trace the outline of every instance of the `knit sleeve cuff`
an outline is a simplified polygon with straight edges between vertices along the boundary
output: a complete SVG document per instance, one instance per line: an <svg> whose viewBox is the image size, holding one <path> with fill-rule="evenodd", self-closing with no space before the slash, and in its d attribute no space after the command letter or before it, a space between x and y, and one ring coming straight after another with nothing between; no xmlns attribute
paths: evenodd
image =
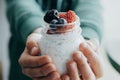
<svg viewBox="0 0 120 80"><path fill-rule="evenodd" d="M26 20L24 24L23 23L21 30L20 28L20 32L22 39L23 42L26 43L26 40L29 34L31 33L36 29L42 26L42 17L32 17L28 19L27 18L27 22Z"/></svg>

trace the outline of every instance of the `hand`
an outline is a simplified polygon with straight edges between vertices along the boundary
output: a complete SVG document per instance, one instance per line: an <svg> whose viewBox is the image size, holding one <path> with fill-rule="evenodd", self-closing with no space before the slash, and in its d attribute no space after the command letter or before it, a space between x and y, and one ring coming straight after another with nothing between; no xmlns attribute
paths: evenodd
<svg viewBox="0 0 120 80"><path fill-rule="evenodd" d="M40 50L39 45L41 35L37 32L40 30L37 30L35 31L27 38L26 47L21 56L19 60L19 62L22 68L22 72L27 76L33 79L34 80L55 80L60 77L60 76L56 70L56 68L54 64L52 62L51 56L50 58L48 55L38 56L40 54Z"/></svg>
<svg viewBox="0 0 120 80"><path fill-rule="evenodd" d="M101 77L103 74L102 63L101 65L100 57L98 56L100 52L98 42L97 44L96 40L88 40L90 41L86 41L86 42L81 44L80 47L80 51L75 52L73 55L73 60L69 61L67 64L68 74L62 76L62 80L95 80Z"/></svg>

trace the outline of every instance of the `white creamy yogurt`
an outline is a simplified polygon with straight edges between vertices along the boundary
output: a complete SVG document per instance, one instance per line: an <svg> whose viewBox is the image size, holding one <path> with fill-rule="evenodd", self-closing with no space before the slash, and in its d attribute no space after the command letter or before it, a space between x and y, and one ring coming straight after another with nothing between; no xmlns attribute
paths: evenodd
<svg viewBox="0 0 120 80"><path fill-rule="evenodd" d="M84 41L84 40L81 34L82 31L80 27L80 21L78 16L76 21L77 22L75 22L72 24L70 24L75 26L75 28L74 29L65 33L59 34L48 34L46 33L47 29L48 28L44 28L50 25L46 23L45 24L41 33L42 35L42 39L41 37L40 44L41 54L43 55L47 55L51 56L51 57L57 68L60 74L63 74L67 72L66 65L66 63L73 57L71 57L74 52L80 49L79 48L80 43Z"/></svg>

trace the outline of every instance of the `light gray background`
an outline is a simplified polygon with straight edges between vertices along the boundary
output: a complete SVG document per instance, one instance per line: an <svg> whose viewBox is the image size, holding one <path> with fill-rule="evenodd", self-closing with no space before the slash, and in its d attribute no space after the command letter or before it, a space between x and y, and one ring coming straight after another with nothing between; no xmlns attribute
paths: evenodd
<svg viewBox="0 0 120 80"><path fill-rule="evenodd" d="M120 39L120 35L119 37L120 31L120 0L102 0L103 5L104 9L104 16L103 14L105 24L104 33L104 35L103 44L111 40L116 39ZM8 76L9 67L8 52L8 48L7 50L9 38L10 37L9 26L6 18L5 11L5 4L4 0L0 0L0 61L2 61L3 69L3 74L4 80L7 80ZM120 80L120 76L113 68L108 61L105 54L104 55L104 50L103 53L101 56L103 57L104 65L104 69L105 75L99 80Z"/></svg>
<svg viewBox="0 0 120 80"><path fill-rule="evenodd" d="M5 9L5 5L4 0L0 0L0 60L2 61L3 73L4 80L7 80L8 76L9 66L8 53L8 47L7 49L8 45L8 42L10 35L8 23L6 18Z"/></svg>

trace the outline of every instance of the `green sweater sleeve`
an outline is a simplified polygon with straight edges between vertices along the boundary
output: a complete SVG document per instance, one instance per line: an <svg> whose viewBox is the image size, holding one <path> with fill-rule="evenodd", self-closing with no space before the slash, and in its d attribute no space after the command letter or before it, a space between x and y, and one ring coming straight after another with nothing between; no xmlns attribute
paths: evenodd
<svg viewBox="0 0 120 80"><path fill-rule="evenodd" d="M7 4L7 16L10 23L11 29L12 34L21 41L25 43L26 41L27 36L34 30L39 27L41 26L43 17L43 13L41 9L39 7L35 0L6 0Z"/></svg>
<svg viewBox="0 0 120 80"><path fill-rule="evenodd" d="M75 9L76 12L79 17L80 17L81 21L81 27L83 31L82 30L82 35L86 38L90 38L90 39L94 38L98 38L100 42L102 38L103 21L102 20L102 8L100 2L100 0L78 0L78 4L76 8Z"/></svg>

